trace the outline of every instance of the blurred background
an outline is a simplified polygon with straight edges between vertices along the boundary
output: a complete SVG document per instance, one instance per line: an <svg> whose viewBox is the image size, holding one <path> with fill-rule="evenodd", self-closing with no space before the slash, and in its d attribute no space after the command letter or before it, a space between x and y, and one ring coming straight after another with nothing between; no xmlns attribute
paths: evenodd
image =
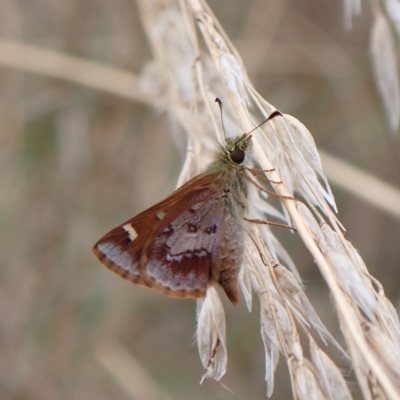
<svg viewBox="0 0 400 400"><path fill-rule="evenodd" d="M215 382L207 381L199 386L202 370L195 342L195 301L170 299L152 291L133 286L105 269L90 253L93 243L108 230L164 197L174 189L183 159L179 144L173 142L167 117L154 110L148 100L137 95L132 82L132 99L128 83L120 95L106 89L55 78L47 70L51 59L23 48L12 48L17 61L10 62L8 40L92 62L109 69L103 83L111 86L121 78L118 69L137 76L152 56L140 20L137 6L133 0L69 0L0 1L0 398L9 400L64 399L154 399L158 398L191 399L234 399ZM372 19L369 5L365 3L360 17L355 19L351 32L344 29L342 2L323 0L210 0L209 5L241 54L254 85L265 98L283 112L293 115L309 128L319 148L395 186L400 186L399 137L391 134L373 78L368 47ZM400 285L400 221L332 184L339 211L338 217L347 230L347 237L359 250L371 273L382 283L389 298L396 304ZM259 331L258 305L249 315L243 303L235 308L227 303L228 371L222 381L244 399L265 398L264 353ZM340 336L327 289L311 257L296 237L278 231L278 235L296 263L307 289L306 293L331 332ZM289 379L285 365L280 362L273 399L291 399ZM36 73L30 69L38 62L43 64Z"/></svg>

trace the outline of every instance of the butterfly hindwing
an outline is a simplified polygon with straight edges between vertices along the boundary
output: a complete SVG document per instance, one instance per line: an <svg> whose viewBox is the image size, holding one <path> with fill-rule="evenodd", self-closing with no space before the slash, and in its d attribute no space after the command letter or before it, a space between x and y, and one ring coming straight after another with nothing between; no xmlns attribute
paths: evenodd
<svg viewBox="0 0 400 400"><path fill-rule="evenodd" d="M213 268L218 262L217 245L223 232L226 212L221 196L220 174L209 174L197 176L164 200L115 228L100 239L94 247L94 252L101 262L122 277L142 286L153 287L168 295L176 297L203 297L209 283L213 278Z"/></svg>

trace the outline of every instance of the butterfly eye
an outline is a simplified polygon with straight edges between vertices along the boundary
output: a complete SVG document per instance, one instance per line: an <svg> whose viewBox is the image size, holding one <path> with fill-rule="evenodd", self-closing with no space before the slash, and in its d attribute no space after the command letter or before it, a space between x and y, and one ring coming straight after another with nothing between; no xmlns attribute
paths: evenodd
<svg viewBox="0 0 400 400"><path fill-rule="evenodd" d="M231 151L230 152L230 157L233 162L237 164L241 164L244 161L245 157L245 151L237 147L236 147Z"/></svg>

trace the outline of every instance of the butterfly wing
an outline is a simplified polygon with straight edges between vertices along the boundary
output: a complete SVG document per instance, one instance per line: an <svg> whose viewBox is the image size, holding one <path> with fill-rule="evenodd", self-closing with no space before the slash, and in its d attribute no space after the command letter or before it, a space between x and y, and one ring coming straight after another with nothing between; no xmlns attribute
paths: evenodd
<svg viewBox="0 0 400 400"><path fill-rule="evenodd" d="M222 196L221 174L207 174L196 177L180 188L167 198L112 230L99 240L92 250L102 263L122 277L142 286L153 287L170 296L177 297L203 297L210 281L214 280L218 281L219 273L218 247L225 234L226 209Z"/></svg>
<svg viewBox="0 0 400 400"><path fill-rule="evenodd" d="M180 297L203 297L210 281L215 280L219 242L220 242L221 225L224 219L224 209L219 197L220 190L217 185L213 185L184 202L184 209L174 208L165 217L165 223L154 232L155 240L149 240L142 253L141 261L147 276L147 281L151 280L151 286L155 287L165 294Z"/></svg>

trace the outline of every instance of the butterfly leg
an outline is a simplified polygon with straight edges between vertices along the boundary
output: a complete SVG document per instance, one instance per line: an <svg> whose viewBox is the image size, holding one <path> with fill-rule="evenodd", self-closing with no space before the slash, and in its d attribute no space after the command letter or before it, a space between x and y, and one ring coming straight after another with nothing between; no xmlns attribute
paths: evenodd
<svg viewBox="0 0 400 400"><path fill-rule="evenodd" d="M245 166L243 168L247 171L251 173L253 176L257 176L259 173L264 172L268 173L271 172L275 171L275 168L267 169L250 168ZM282 181L273 181L266 177L266 178L270 183L277 184L282 184Z"/></svg>
<svg viewBox="0 0 400 400"><path fill-rule="evenodd" d="M249 219L245 217L244 218L246 221L258 224L268 225L282 227L287 228L294 231L295 232L297 232L297 229L288 225L279 223L273 222L267 220L255 219Z"/></svg>
<svg viewBox="0 0 400 400"><path fill-rule="evenodd" d="M276 193L272 191L266 189L259 184L254 180L247 174L244 171L244 177L261 191L282 199L296 200L295 199L295 198L291 196L283 196ZM278 182L281 183L283 182Z"/></svg>

